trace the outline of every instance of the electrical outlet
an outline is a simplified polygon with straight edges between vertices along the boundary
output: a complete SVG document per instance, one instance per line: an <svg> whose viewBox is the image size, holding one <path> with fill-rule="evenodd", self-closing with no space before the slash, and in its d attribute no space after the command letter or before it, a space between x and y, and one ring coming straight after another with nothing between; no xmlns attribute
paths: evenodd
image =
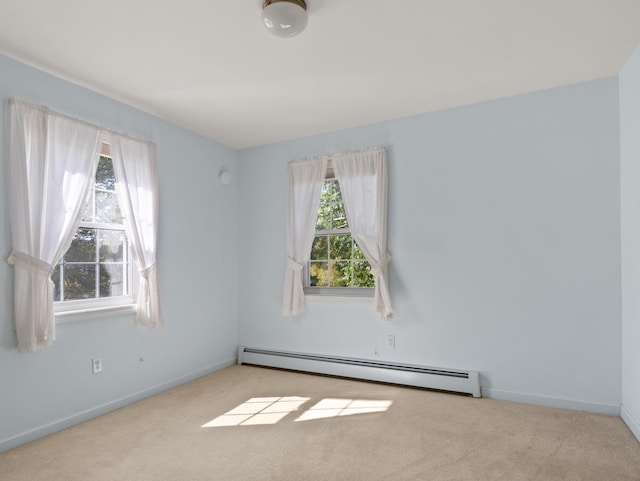
<svg viewBox="0 0 640 481"><path fill-rule="evenodd" d="M93 374L96 374L102 372L103 368L102 360L99 358L93 358L92 361L92 370Z"/></svg>
<svg viewBox="0 0 640 481"><path fill-rule="evenodd" d="M387 346L392 349L395 349L395 335L387 335Z"/></svg>

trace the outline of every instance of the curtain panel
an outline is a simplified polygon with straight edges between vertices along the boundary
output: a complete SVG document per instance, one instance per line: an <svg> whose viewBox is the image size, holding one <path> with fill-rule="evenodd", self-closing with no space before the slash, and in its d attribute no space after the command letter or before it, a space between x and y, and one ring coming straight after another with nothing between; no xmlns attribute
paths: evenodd
<svg viewBox="0 0 640 481"><path fill-rule="evenodd" d="M98 160L97 151L100 132L97 127L77 122L42 107L11 99L8 101L9 203L13 250L7 261L14 266L14 315L19 351L34 351L53 342L55 338L55 327L53 305L53 284L51 278L54 268L69 247L75 231L80 209L95 176Z"/></svg>
<svg viewBox="0 0 640 481"><path fill-rule="evenodd" d="M156 254L158 215L157 174L155 145L149 142L144 142L112 133L110 145L118 192L125 221L140 275L140 282L138 293L136 321L143 326L158 328L164 325L161 313L156 264Z"/></svg>
<svg viewBox="0 0 640 481"><path fill-rule="evenodd" d="M337 155L332 158L335 176L340 185L346 215L352 236L371 266L371 272L375 278L374 298L377 311L382 319L388 319L393 313L388 285L388 268L389 256L387 250L387 188L386 149L378 149Z"/></svg>
<svg viewBox="0 0 640 481"><path fill-rule="evenodd" d="M288 189L286 239L286 249L287 259L283 295L283 316L295 316L304 310L305 300L302 275L303 268L310 259L310 254L315 232L315 228L320 200L320 195L327 168L327 158L323 157L309 161L290 163L288 167Z"/></svg>

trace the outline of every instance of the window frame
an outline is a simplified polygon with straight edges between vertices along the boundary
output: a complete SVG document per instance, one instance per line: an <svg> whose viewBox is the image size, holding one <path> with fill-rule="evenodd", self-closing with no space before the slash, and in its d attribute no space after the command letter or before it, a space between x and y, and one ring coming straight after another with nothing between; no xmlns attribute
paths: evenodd
<svg viewBox="0 0 640 481"><path fill-rule="evenodd" d="M117 314L124 314L135 313L137 306L136 301L139 278L138 270L133 268L135 261L129 233L125 224L115 229L113 224L90 221L78 221L76 231L81 228L100 230L111 230L124 232L127 240L126 251L127 271L129 292L127 295L68 300L53 301L53 306L56 324L61 324ZM98 157L107 157L112 160L109 143L103 143ZM87 194L93 196L97 190L94 177L92 184L92 191ZM60 282L63 283L63 275L61 271ZM98 264L100 259L95 259ZM79 215L83 214L82 209Z"/></svg>
<svg viewBox="0 0 640 481"><path fill-rule="evenodd" d="M374 297L374 293L375 287L353 287L337 286L333 287L327 286L310 286L310 272L311 258L303 268L303 289L305 296L309 296L317 299L321 298L326 299L336 298L351 299L370 299ZM353 243L356 242L351 233L350 227L345 228L331 229L321 231L321 235L341 235L348 234L351 238ZM335 180L339 186L339 181L336 177L330 158L327 163L327 167L323 183L329 180ZM316 230L314 238L320 232Z"/></svg>

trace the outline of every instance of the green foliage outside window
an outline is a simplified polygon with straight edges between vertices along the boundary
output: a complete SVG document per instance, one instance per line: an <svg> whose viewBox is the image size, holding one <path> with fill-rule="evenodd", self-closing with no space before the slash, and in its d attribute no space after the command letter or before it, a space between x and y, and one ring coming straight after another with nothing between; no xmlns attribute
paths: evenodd
<svg viewBox="0 0 640 481"><path fill-rule="evenodd" d="M309 287L374 287L375 283L374 277L370 272L370 266L356 243L351 236L342 200L339 184L337 180L327 180L323 183L316 227L316 236L313 243L311 253L311 260L309 264Z"/></svg>
<svg viewBox="0 0 640 481"><path fill-rule="evenodd" d="M111 159L103 156L99 161L96 173L95 186L83 210L80 226L76 232L69 248L53 272L52 279L54 286L54 301L60 301L112 297L127 295L128 246L121 213L115 189L115 175Z"/></svg>

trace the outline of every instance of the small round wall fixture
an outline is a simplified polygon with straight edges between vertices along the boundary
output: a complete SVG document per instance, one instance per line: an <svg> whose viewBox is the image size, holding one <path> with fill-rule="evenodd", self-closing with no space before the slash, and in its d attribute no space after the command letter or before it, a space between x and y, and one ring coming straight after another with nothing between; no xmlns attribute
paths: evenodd
<svg viewBox="0 0 640 481"><path fill-rule="evenodd" d="M264 0L263 7L262 17L265 27L273 34L279 37L292 37L299 34L306 28L308 21L307 8L305 0Z"/></svg>
<svg viewBox="0 0 640 481"><path fill-rule="evenodd" d="M227 186L231 184L231 174L224 168L220 170L218 178L221 185Z"/></svg>

